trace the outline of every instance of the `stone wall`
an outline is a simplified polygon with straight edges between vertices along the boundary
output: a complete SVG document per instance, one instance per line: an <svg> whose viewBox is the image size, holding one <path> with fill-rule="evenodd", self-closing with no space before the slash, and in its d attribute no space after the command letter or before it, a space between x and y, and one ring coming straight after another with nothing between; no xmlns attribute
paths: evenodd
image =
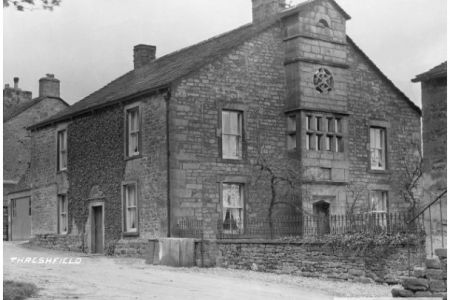
<svg viewBox="0 0 450 300"><path fill-rule="evenodd" d="M261 240L247 241L249 240L221 241L204 241L203 243L197 240L196 247L196 265L201 266L218 266L226 268L251 270L281 274L288 274L307 277L314 277L363 282L373 282L395 284L400 282L401 277L408 275L408 251L411 252L410 261L411 267L424 261L424 250L416 245L403 245L388 252L384 256L372 254L356 254L352 251L347 251L339 248L335 249L322 242L284 242Z"/></svg>
<svg viewBox="0 0 450 300"><path fill-rule="evenodd" d="M405 278L402 282L403 289L393 288L392 293L393 297L444 297L446 300L447 290L447 249L436 249L436 254L439 258L427 259L424 267L416 267L414 270L414 277Z"/></svg>
<svg viewBox="0 0 450 300"><path fill-rule="evenodd" d="M30 241L31 245L45 248L50 249L64 251L81 252L85 252L84 245L81 237L79 236L68 235L46 234L36 234Z"/></svg>

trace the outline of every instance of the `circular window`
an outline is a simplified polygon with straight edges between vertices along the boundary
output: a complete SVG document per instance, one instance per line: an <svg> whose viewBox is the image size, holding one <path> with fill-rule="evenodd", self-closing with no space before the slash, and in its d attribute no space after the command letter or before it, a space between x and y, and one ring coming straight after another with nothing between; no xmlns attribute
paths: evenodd
<svg viewBox="0 0 450 300"><path fill-rule="evenodd" d="M325 68L319 68L319 70L314 74L314 78L313 79L314 85L317 91L321 93L326 93L330 92L333 88L334 84L334 80L332 75L330 71Z"/></svg>

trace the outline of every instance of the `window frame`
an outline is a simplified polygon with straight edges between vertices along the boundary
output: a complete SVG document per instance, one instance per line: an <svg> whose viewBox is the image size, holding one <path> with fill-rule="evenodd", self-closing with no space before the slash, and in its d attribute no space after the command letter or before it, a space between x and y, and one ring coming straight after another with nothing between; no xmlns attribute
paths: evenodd
<svg viewBox="0 0 450 300"><path fill-rule="evenodd" d="M58 129L56 132L57 154L57 172L62 172L67 170L68 160L68 137L67 128L61 128L63 129ZM65 142L65 149L61 149L61 141ZM62 166L63 156L65 156L65 165L64 167ZM62 133L63 135L63 139L61 140L60 137Z"/></svg>
<svg viewBox="0 0 450 300"><path fill-rule="evenodd" d="M292 113L286 115L286 123L287 121L286 128L287 128L286 133L286 148L288 152L295 152L299 149L298 134L299 130L298 129L298 115L300 114ZM291 146L293 145L294 147Z"/></svg>
<svg viewBox="0 0 450 300"><path fill-rule="evenodd" d="M139 211L140 211L139 207L140 203L139 198L139 186L137 181L127 181L122 183L121 187L122 209L122 236L139 236L140 229L139 228ZM135 190L135 206L136 230L128 231L127 225L128 217L128 204L127 202L128 198L128 194L126 194L128 190L128 186L134 186Z"/></svg>
<svg viewBox="0 0 450 300"><path fill-rule="evenodd" d="M68 199L67 194L58 194L57 197L57 206L58 218L57 216L58 224L58 234L61 235L67 235L69 230L68 229L69 225L68 218L69 217L68 210ZM65 224L62 224L62 217L63 213L64 211L65 216ZM66 231L62 230L63 225L66 225ZM64 205L61 203L64 198ZM64 210L63 212L62 208L66 209Z"/></svg>
<svg viewBox="0 0 450 300"><path fill-rule="evenodd" d="M247 152L246 131L247 107L243 105L234 105L219 106L218 111L218 129L217 133L218 143L218 152L219 156L217 160L218 162L233 163L241 163L247 159ZM223 111L235 112L239 113L241 122L240 131L241 142L240 143L241 151L240 149L241 154L239 158L230 158L224 157L223 148L223 134Z"/></svg>
<svg viewBox="0 0 450 300"><path fill-rule="evenodd" d="M389 192L388 190L374 189L369 191L369 212L372 213L386 213L386 215L389 211ZM384 203L382 203L382 206L384 206L385 210L373 210L373 206L372 195L375 193L381 193L381 198Z"/></svg>
<svg viewBox="0 0 450 300"><path fill-rule="evenodd" d="M126 160L134 159L142 157L142 117L141 108L139 104L135 104L125 107L124 111L125 133L125 139L124 154ZM137 120L138 130L130 133L130 127L129 114L133 112L137 112ZM134 153L130 156L130 138L131 134L137 134L137 140L138 146L137 144L138 153Z"/></svg>
<svg viewBox="0 0 450 300"><path fill-rule="evenodd" d="M229 235L241 235L245 234L246 230L246 200L245 202L246 196L246 184L240 180L236 181L237 180L228 180L220 182L220 194L221 212L220 216L222 224L222 233ZM238 185L240 188L240 195L242 204L241 213L241 217L242 219L241 224L242 228L238 228L237 232L233 232L232 230L225 230L224 221L224 215L226 207L224 205L224 185Z"/></svg>
<svg viewBox="0 0 450 300"><path fill-rule="evenodd" d="M380 126L378 125L372 125L372 123L369 127L369 144L368 148L369 158L369 169L370 171L379 172L384 172L388 170L388 132L387 127ZM373 129L380 130L385 134L381 140L383 143L381 150L382 150L382 156L384 165L382 167L378 168L373 166L372 163L372 131Z"/></svg>
<svg viewBox="0 0 450 300"><path fill-rule="evenodd" d="M301 115L302 120L301 123L305 126L303 132L305 143L304 150L309 151L313 151L335 153L345 153L345 149L344 140L345 136L344 131L344 116L333 113L326 113L307 111ZM329 146L327 142L327 141L329 141Z"/></svg>

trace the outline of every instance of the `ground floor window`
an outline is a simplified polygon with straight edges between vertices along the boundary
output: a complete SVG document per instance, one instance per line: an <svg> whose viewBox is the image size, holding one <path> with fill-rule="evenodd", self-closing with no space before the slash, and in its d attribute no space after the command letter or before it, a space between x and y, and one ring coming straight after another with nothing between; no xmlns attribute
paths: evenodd
<svg viewBox="0 0 450 300"><path fill-rule="evenodd" d="M222 188L222 193L223 213L222 217L223 223L223 229L225 233L238 234L243 233L244 227L244 199L243 184L233 183L223 183Z"/></svg>
<svg viewBox="0 0 450 300"><path fill-rule="evenodd" d="M58 195L58 222L59 234L67 234L68 230L68 205L67 196L65 195Z"/></svg>
<svg viewBox="0 0 450 300"><path fill-rule="evenodd" d="M387 224L388 192L386 191L375 190L370 192L370 212L372 216L371 221L375 225L385 227Z"/></svg>
<svg viewBox="0 0 450 300"><path fill-rule="evenodd" d="M123 223L124 233L134 233L138 232L138 218L137 220L138 215L137 194L137 183L129 183L123 185L123 217L124 215Z"/></svg>

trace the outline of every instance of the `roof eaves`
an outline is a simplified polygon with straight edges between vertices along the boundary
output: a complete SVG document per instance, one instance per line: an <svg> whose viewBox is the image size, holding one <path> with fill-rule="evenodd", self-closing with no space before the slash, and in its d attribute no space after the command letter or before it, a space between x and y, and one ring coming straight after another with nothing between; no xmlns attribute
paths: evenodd
<svg viewBox="0 0 450 300"><path fill-rule="evenodd" d="M434 79L447 77L447 62L445 62L433 68L426 72L420 74L415 76L415 78L410 81L415 82L420 82L429 80Z"/></svg>
<svg viewBox="0 0 450 300"><path fill-rule="evenodd" d="M411 100L384 74L370 58L366 55L362 49L358 47L354 41L347 35L347 39L348 43L354 47L368 62L379 74L401 97L405 99L410 106L421 116L422 114L422 110Z"/></svg>

